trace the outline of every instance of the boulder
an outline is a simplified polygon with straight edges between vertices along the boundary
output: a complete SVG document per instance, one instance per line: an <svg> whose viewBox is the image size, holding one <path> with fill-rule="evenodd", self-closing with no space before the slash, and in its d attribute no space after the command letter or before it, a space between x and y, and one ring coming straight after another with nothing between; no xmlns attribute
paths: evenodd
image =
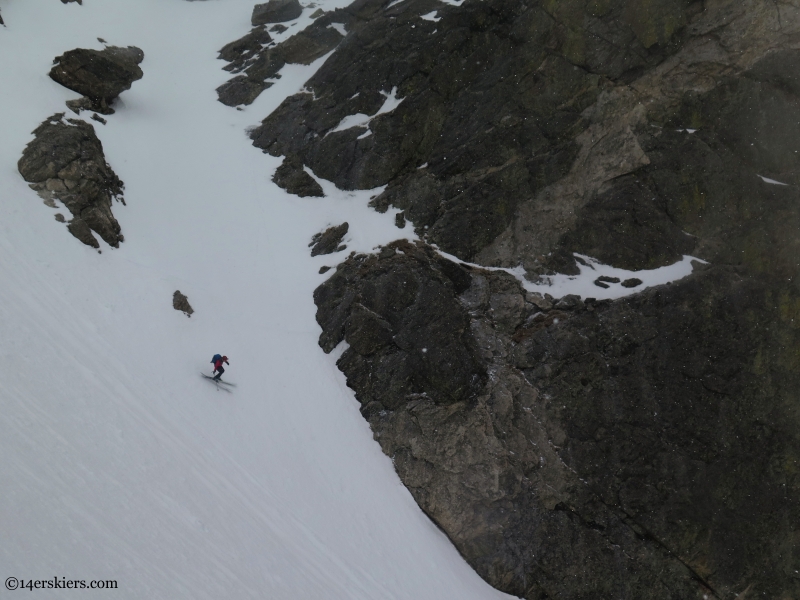
<svg viewBox="0 0 800 600"><path fill-rule="evenodd" d="M126 48L110 46L101 51L90 49L74 49L54 59L55 64L49 74L52 79L64 86L85 96L91 100L93 109L103 112L113 112L108 106L122 92L130 88L133 82L142 78L143 73L139 66L145 56L139 48L130 46Z"/></svg>
<svg viewBox="0 0 800 600"><path fill-rule="evenodd" d="M293 20L299 17L302 13L302 7L298 0L270 0L267 3L254 5L251 20L253 27L270 23L279 23Z"/></svg>
<svg viewBox="0 0 800 600"><path fill-rule="evenodd" d="M184 312L189 318L192 315L194 311L189 302L187 297L178 290L176 290L173 295L173 309Z"/></svg>
<svg viewBox="0 0 800 600"><path fill-rule="evenodd" d="M112 247L117 247L123 239L120 226L111 211L113 199L125 203L122 194L124 185L106 162L102 146L91 125L83 121L74 119L64 119L64 113L59 113L45 120L33 133L35 137L26 147L18 164L19 173L42 198L51 203L54 199L62 202L74 217L68 228L73 235L87 245L98 247L98 243L91 233L93 231Z"/></svg>

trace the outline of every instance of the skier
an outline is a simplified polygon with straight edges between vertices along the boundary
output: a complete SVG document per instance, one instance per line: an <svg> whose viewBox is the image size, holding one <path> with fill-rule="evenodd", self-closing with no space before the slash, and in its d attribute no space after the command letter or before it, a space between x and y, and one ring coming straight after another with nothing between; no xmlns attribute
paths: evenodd
<svg viewBox="0 0 800 600"><path fill-rule="evenodd" d="M224 373L223 362L229 365L228 357L219 354L215 354L211 361L214 365L214 370L212 374L217 373L213 378L215 380L220 380L222 374Z"/></svg>

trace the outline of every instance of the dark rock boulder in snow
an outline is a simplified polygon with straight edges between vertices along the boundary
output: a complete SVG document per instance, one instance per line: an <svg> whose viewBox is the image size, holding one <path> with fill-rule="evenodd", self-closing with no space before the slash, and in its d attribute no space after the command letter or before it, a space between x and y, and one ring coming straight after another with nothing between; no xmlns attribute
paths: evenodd
<svg viewBox="0 0 800 600"><path fill-rule="evenodd" d="M279 77L278 73L285 64L309 64L331 51L345 38L332 24L337 23L349 23L353 17L347 10L338 10L323 15L303 30L278 45L268 45L264 40L270 37L263 27L254 28L250 33L222 48L219 57L230 63L223 68L233 73L244 73L217 89L220 101L229 106L249 104L265 89L272 84L265 79ZM234 83L242 90L246 89L247 93L232 95L229 90Z"/></svg>
<svg viewBox="0 0 800 600"><path fill-rule="evenodd" d="M178 290L176 290L173 295L173 309L184 312L189 318L192 315L194 311L189 302L187 297Z"/></svg>
<svg viewBox="0 0 800 600"><path fill-rule="evenodd" d="M64 4L73 2L77 2L80 5L82 5L82 0L62 0L60 1Z"/></svg>
<svg viewBox="0 0 800 600"><path fill-rule="evenodd" d="M270 23L279 23L293 20L299 17L302 13L302 7L298 0L269 0L269 2L262 4L258 4L254 6L251 18L251 22L253 26L257 26Z"/></svg>
<svg viewBox="0 0 800 600"><path fill-rule="evenodd" d="M290 193L303 197L323 197L324 193L319 183L312 177L304 171L302 162L295 157L286 157L280 167L276 170L273 180L277 185Z"/></svg>
<svg viewBox="0 0 800 600"><path fill-rule="evenodd" d="M110 46L101 51L90 49L78 49L72 50L56 58L49 74L52 79L60 84L85 96L91 100L93 109L102 112L114 112L108 106L120 93L130 88L133 82L142 78L143 72L138 66L144 58L143 52L138 48L130 46L125 48Z"/></svg>
<svg viewBox="0 0 800 600"><path fill-rule="evenodd" d="M328 254L345 250L347 246L340 244L349 229L349 224L345 222L338 226L331 227L324 231L313 236L309 247L313 246L311 253L312 258L314 256Z"/></svg>
<svg viewBox="0 0 800 600"><path fill-rule="evenodd" d="M51 204L55 198L63 203L74 217L68 227L70 232L84 243L98 248L98 243L90 231L97 233L109 245L117 247L123 239L120 226L111 211L112 200L124 201L122 197L123 183L106 162L101 142L97 137L92 126L82 121L73 119L63 120L63 112L46 119L33 133L35 137L26 147L18 164L19 173L41 197Z"/></svg>

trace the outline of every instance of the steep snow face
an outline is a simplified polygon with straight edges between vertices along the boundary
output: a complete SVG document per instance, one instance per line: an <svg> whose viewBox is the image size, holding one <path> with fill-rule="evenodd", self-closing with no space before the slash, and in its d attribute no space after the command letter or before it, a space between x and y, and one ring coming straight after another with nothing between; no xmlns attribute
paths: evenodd
<svg viewBox="0 0 800 600"><path fill-rule="evenodd" d="M216 56L217 48L247 32L253 1L85 0L82 6L45 0L5 0L0 3L7 28L0 30L0 132L0 191L4 212L0 224L0 456L0 572L4 577L117 580L116 598L348 598L482 599L506 597L482 582L417 506L374 440L332 358L318 350L312 291L323 279L318 267L340 261L343 255L309 257L309 237L330 225L349 221L348 250L367 251L398 236L392 213L381 215L366 207L371 192L343 193L326 184L327 198L299 199L280 190L269 179L280 161L251 147L245 132L303 84L319 65L285 67L280 80L242 112L218 104L214 90L228 78ZM93 122L110 164L125 183L126 206L113 207L126 240L117 251L102 245L102 255L75 240L17 174L16 163L35 126L77 96L46 77L54 57L75 47L99 48L98 36L117 46L136 45L145 51L144 78L122 94L105 126ZM233 394L222 394L199 376L217 351L231 357L225 377L239 384ZM170 307L174 290L185 292L196 312L190 319ZM85 591L60 590L59 598L84 598Z"/></svg>

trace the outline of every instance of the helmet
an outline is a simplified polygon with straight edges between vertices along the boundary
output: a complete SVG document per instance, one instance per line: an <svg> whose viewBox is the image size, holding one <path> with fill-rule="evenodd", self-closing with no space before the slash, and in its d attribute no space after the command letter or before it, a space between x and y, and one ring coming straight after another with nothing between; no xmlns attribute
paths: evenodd
<svg viewBox="0 0 800 600"><path fill-rule="evenodd" d="M222 360L227 361L228 359L228 357L227 356L223 356L222 359Z"/></svg>

